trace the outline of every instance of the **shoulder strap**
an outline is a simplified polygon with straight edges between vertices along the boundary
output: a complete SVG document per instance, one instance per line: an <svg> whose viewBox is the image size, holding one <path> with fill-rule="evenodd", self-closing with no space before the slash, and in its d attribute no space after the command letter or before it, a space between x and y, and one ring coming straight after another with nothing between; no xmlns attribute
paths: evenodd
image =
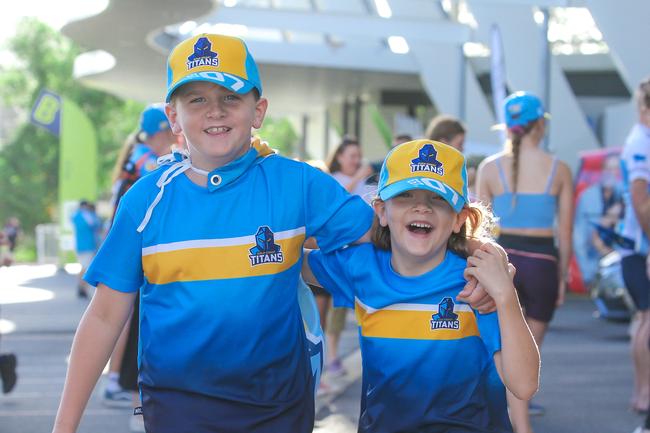
<svg viewBox="0 0 650 433"><path fill-rule="evenodd" d="M495 161L497 168L498 168L499 176L503 185L504 190L504 194L510 192L505 174L505 173L501 164L501 158L497 158Z"/></svg>
<svg viewBox="0 0 650 433"><path fill-rule="evenodd" d="M550 174L547 183L546 187L544 191L545 194L549 194L557 169L558 161L557 157L554 157L552 162L552 166Z"/></svg>

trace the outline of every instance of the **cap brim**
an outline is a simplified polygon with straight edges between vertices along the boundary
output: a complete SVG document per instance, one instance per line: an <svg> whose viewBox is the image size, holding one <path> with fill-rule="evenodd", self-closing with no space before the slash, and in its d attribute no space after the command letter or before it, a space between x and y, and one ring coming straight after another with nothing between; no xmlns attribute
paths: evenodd
<svg viewBox="0 0 650 433"><path fill-rule="evenodd" d="M213 83L221 86L235 93L241 94L245 94L252 90L255 86L247 80L232 74L216 72L198 72L189 75L180 80L167 91L166 102L170 102L171 96L176 89L187 83L200 81ZM259 88L258 90L261 95L261 91Z"/></svg>
<svg viewBox="0 0 650 433"><path fill-rule="evenodd" d="M398 195L406 191L417 189L422 189L434 192L445 199L449 203L456 213L460 213L466 202L464 197L449 186L438 180L426 177L415 177L398 181L383 188L379 193L379 197L385 201Z"/></svg>
<svg viewBox="0 0 650 433"><path fill-rule="evenodd" d="M500 123L492 126L490 128L491 131L503 131L507 129L507 127L505 123ZM551 117L550 113L546 112L541 116L550 121Z"/></svg>

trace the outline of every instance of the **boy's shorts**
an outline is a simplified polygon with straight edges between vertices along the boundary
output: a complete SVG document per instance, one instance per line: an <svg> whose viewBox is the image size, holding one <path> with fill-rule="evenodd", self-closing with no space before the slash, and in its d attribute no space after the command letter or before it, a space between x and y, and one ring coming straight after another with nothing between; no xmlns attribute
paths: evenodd
<svg viewBox="0 0 650 433"><path fill-rule="evenodd" d="M254 405L183 391L149 387L141 384L142 403L145 428L148 433L292 433L311 433L313 429L315 411L313 394L309 390L304 397L286 405L272 405L266 406Z"/></svg>

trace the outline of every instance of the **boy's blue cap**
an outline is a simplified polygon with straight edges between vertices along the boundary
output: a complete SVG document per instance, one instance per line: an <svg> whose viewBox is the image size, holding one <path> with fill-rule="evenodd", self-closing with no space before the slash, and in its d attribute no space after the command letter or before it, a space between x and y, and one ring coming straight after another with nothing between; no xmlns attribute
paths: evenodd
<svg viewBox="0 0 650 433"><path fill-rule="evenodd" d="M159 132L170 128L169 122L164 110L164 104L151 104L144 109L140 117L140 131L144 132L148 138Z"/></svg>
<svg viewBox="0 0 650 433"><path fill-rule="evenodd" d="M540 99L531 93L522 91L519 91L508 96L504 102L505 124L508 129L519 126L523 127L536 120L542 117L551 118L545 111Z"/></svg>
<svg viewBox="0 0 650 433"><path fill-rule="evenodd" d="M261 97L262 87L257 66L245 43L242 39L223 35L203 33L192 37L180 43L174 48L169 56L167 64L167 91L166 102L169 102L172 94L177 88L189 82L200 81L212 82L239 94L245 94L255 88Z"/></svg>

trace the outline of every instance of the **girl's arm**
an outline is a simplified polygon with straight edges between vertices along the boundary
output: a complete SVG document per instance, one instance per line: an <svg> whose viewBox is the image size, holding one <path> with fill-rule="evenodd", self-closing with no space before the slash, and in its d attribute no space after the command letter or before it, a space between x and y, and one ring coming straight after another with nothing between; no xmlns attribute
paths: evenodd
<svg viewBox="0 0 650 433"><path fill-rule="evenodd" d="M573 208L573 183L570 170L566 164L560 162L558 166L558 176L561 183L558 198L558 229L559 263L560 267L559 272L559 287L560 289L557 304L559 307L564 301L564 297L568 276L569 263L572 252Z"/></svg>
<svg viewBox="0 0 650 433"><path fill-rule="evenodd" d="M82 414L99 377L109 358L117 340L130 314L134 304L136 293L124 293L113 290L103 284L99 284L90 304L80 322L73 341L67 375L61 400L52 433L73 433L77 430Z"/></svg>
<svg viewBox="0 0 650 433"><path fill-rule="evenodd" d="M501 338L501 351L495 354L495 362L501 378L507 388L518 398L522 400L530 400L537 390L539 385L539 378L540 358L537 346L526 323L513 285L508 274L507 267L497 249L492 244L486 244L472 256L468 257L468 262L473 266L467 268L465 272L466 276L475 276L496 302Z"/></svg>
<svg viewBox="0 0 650 433"><path fill-rule="evenodd" d="M312 250L304 249L304 254L301 272L303 280L308 284L314 285L322 287L322 284L318 282L309 265L308 261L308 257L311 251Z"/></svg>

